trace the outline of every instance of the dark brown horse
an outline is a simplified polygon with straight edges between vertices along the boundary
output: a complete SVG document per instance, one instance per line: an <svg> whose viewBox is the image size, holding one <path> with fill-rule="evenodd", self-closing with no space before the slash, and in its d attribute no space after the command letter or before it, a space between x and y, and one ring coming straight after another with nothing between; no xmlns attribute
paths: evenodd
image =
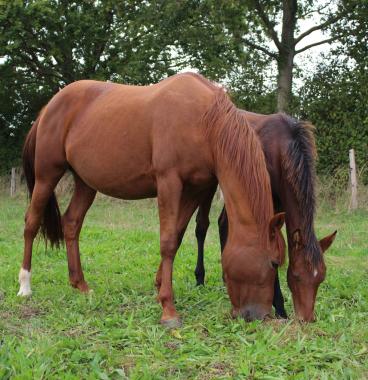
<svg viewBox="0 0 368 380"><path fill-rule="evenodd" d="M175 327L180 321L173 302L172 271L175 255L192 214L219 182L223 191L229 224L227 244L222 256L222 265L234 315L240 315L247 319L264 318L271 310L276 266L282 262L285 246L280 230L285 214L273 215L272 194L263 151L255 132L248 125L246 116L235 107L221 88L207 86L203 77L191 75L176 75L152 86L142 87L92 81L79 81L68 86L55 95L43 110L27 136L23 154L24 170L32 200L26 215L24 235L24 257L19 277L20 285L19 295L31 294L30 284L32 245L40 226L45 236L56 246L65 238L68 261L70 284L83 292L89 289L82 272L78 240L84 218L95 197L96 191L121 199L139 199L158 196L161 261L156 278L158 296L163 308L161 323ZM68 168L74 173L75 190L65 214L61 217L54 193L55 186Z"/></svg>
<svg viewBox="0 0 368 380"><path fill-rule="evenodd" d="M302 121L298 121L284 114L264 115L241 111L246 117L251 127L257 132L263 147L270 176L275 211L286 211L286 224L289 252L288 284L291 290L296 314L299 319L305 321L314 321L314 306L318 287L325 277L326 269L322 253L327 250L334 240L336 232L318 242L314 232L315 194L315 145L312 124ZM198 242L198 258L195 273L198 285L203 284L204 280L203 246L209 222L208 216L214 193L209 193L205 201L200 205L197 216L196 234ZM274 299L273 303L277 314L286 318L281 291L277 275L275 283ZM224 208L219 218L219 227L221 247L225 247L227 236L227 214Z"/></svg>

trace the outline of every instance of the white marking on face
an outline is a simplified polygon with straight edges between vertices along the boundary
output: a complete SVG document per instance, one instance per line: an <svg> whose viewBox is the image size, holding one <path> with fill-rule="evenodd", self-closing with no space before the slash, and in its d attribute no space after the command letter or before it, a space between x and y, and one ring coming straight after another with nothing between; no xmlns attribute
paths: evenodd
<svg viewBox="0 0 368 380"><path fill-rule="evenodd" d="M316 277L318 273L317 269L315 269L313 273L313 276Z"/></svg>
<svg viewBox="0 0 368 380"><path fill-rule="evenodd" d="M19 274L19 281L20 287L19 291L17 295L20 296L29 296L32 294L31 287L31 272L21 268Z"/></svg>

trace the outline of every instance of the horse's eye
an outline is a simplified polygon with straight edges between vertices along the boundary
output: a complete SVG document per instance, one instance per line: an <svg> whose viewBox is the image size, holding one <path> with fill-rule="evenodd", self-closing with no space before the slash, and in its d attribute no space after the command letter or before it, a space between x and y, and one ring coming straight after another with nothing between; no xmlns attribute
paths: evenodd
<svg viewBox="0 0 368 380"><path fill-rule="evenodd" d="M277 270L279 265L278 262L274 261L271 261L272 267L276 270Z"/></svg>

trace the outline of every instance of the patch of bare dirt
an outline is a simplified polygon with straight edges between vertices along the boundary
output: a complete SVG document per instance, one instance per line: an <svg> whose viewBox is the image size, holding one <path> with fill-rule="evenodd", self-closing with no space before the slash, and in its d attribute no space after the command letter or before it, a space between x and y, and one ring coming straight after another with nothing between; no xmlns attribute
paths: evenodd
<svg viewBox="0 0 368 380"><path fill-rule="evenodd" d="M201 380L212 380L217 379L221 377L225 377L232 378L234 375L234 369L227 364L228 363L220 362L215 362L210 366L206 372L201 374Z"/></svg>
<svg viewBox="0 0 368 380"><path fill-rule="evenodd" d="M125 375L129 377L129 375L132 370L135 366L135 362L131 359L127 358L129 359L124 360L126 361L122 364L122 368L123 370Z"/></svg>
<svg viewBox="0 0 368 380"><path fill-rule="evenodd" d="M167 348L171 350L177 350L179 347L179 343L175 342L167 342L163 345Z"/></svg>
<svg viewBox="0 0 368 380"><path fill-rule="evenodd" d="M13 314L9 311L0 311L0 319L3 320L9 319L13 317Z"/></svg>
<svg viewBox="0 0 368 380"><path fill-rule="evenodd" d="M28 319L36 317L41 315L45 313L41 310L39 309L29 305L22 305L20 308L20 318L23 319Z"/></svg>

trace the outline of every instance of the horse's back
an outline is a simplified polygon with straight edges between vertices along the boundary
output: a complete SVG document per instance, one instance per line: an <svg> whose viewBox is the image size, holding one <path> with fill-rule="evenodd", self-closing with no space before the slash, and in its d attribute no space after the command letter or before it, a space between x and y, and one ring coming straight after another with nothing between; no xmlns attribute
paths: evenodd
<svg viewBox="0 0 368 380"><path fill-rule="evenodd" d="M156 195L156 178L158 174L173 167L180 171L180 175L192 175L193 171L198 178L206 177L199 168L201 164L201 154L205 162L211 154L207 149L203 132L200 128L200 119L211 99L213 91L209 89L195 77L182 75L169 78L153 86L132 86L87 80L73 83L57 93L47 106L42 127L40 133L45 141L55 140L66 161L81 178L92 187L109 195L124 198L140 198Z"/></svg>

